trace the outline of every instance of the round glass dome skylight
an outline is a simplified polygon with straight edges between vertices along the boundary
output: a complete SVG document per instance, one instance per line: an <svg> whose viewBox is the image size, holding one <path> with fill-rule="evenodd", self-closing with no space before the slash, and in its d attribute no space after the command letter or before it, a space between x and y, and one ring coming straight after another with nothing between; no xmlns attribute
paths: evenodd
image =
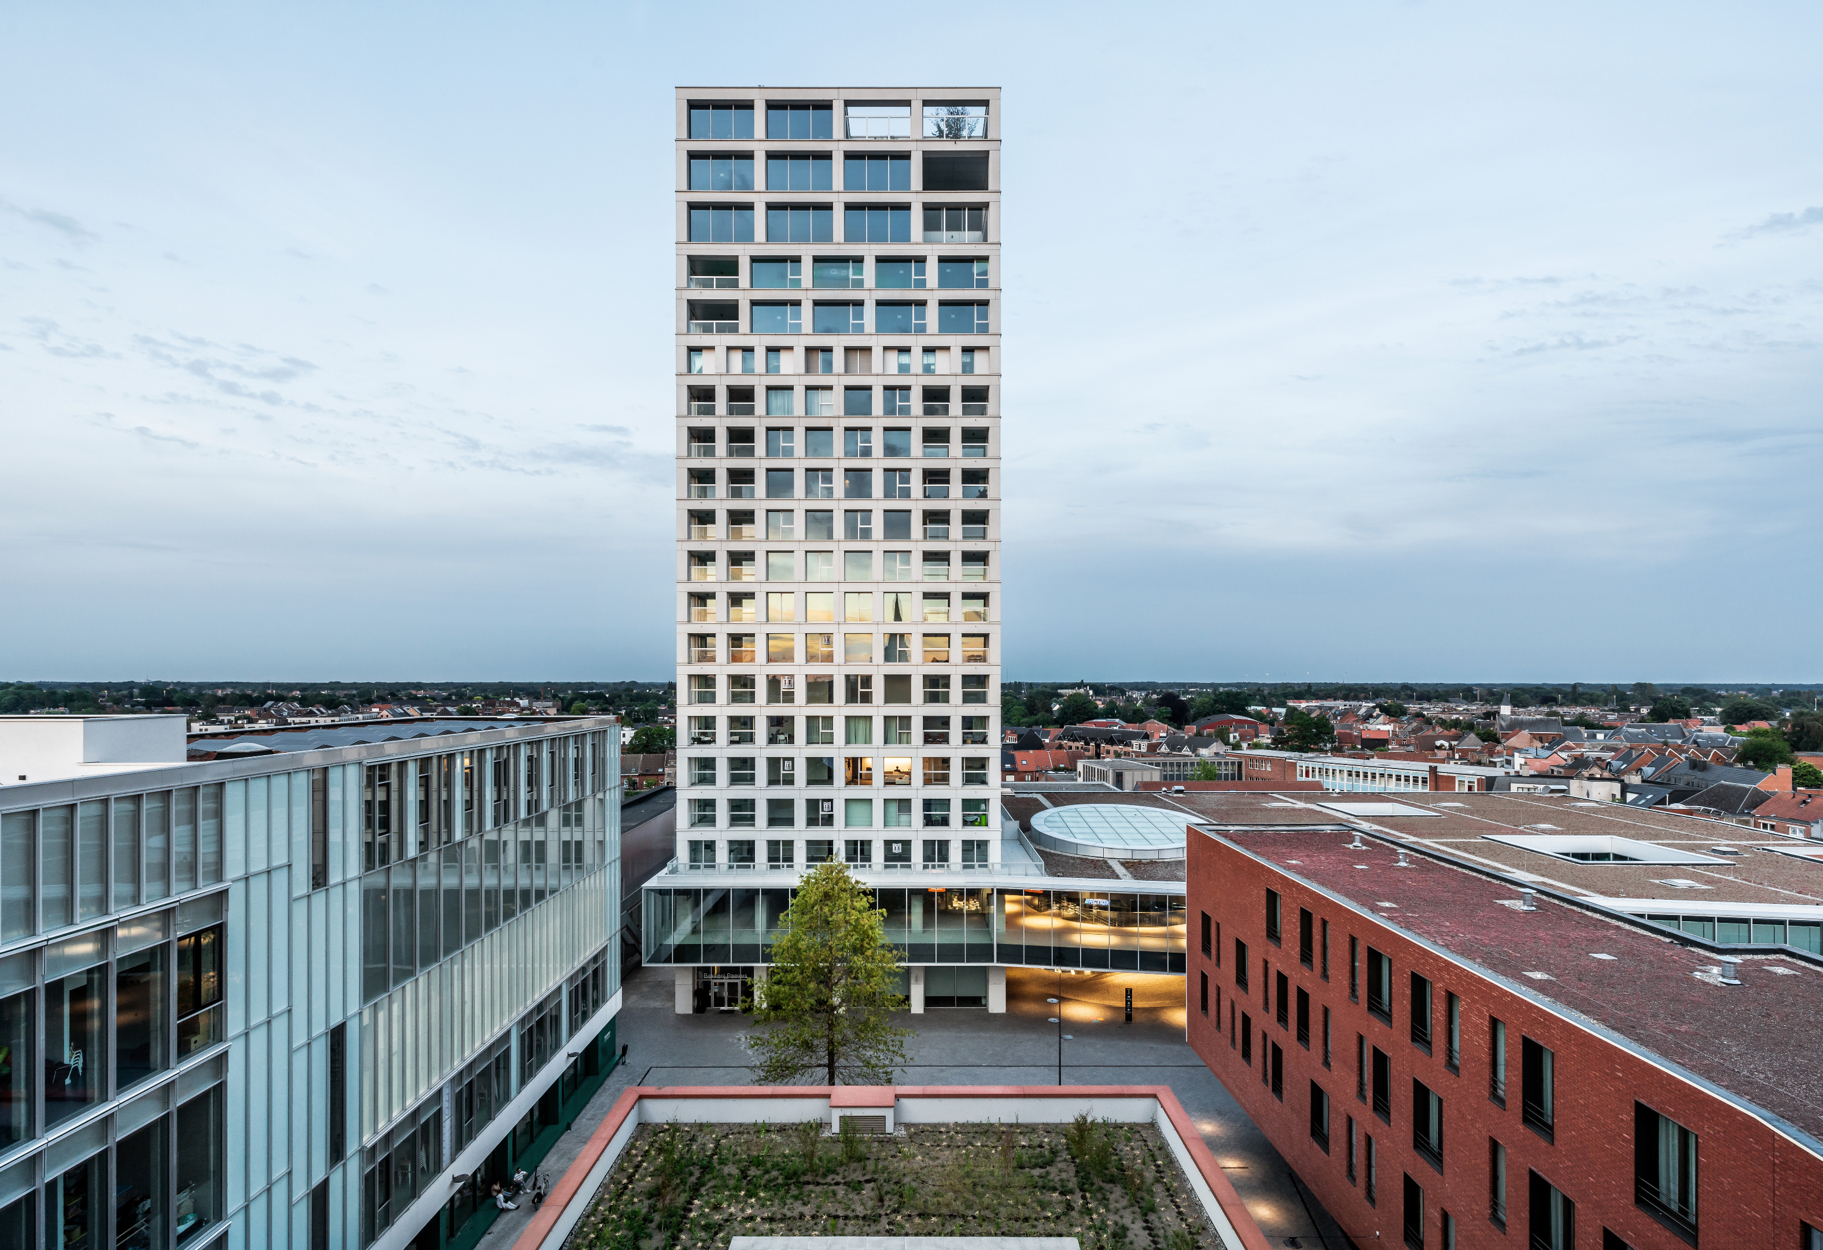
<svg viewBox="0 0 1823 1250"><path fill-rule="evenodd" d="M1064 853L1106 858L1135 859L1179 859L1185 857L1187 814L1176 811L1139 805L1075 804L1041 811L1030 819L1034 838L1041 846Z"/></svg>

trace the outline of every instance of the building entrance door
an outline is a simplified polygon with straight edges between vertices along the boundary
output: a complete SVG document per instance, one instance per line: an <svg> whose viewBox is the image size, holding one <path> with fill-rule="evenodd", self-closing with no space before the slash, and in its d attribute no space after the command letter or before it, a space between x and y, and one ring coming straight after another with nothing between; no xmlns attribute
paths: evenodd
<svg viewBox="0 0 1823 1250"><path fill-rule="evenodd" d="M743 996L747 994L751 978L751 968L719 966L705 969L700 973L702 986L707 992L707 1006L710 1011L728 1012L738 1010Z"/></svg>

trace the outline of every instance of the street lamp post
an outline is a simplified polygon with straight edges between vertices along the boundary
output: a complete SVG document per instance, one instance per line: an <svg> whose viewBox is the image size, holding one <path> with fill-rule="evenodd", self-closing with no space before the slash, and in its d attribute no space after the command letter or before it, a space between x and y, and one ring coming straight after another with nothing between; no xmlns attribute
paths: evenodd
<svg viewBox="0 0 1823 1250"><path fill-rule="evenodd" d="M1054 1017L1050 1017L1048 1022L1058 1025L1057 1061L1057 1084L1061 1087L1063 1083L1063 1056L1062 1043L1066 1040L1073 1040L1072 1035L1062 1033L1062 1019L1061 1015ZM1058 1009L1061 1013L1061 1004L1059 998L1048 998L1047 1003L1058 1005Z"/></svg>

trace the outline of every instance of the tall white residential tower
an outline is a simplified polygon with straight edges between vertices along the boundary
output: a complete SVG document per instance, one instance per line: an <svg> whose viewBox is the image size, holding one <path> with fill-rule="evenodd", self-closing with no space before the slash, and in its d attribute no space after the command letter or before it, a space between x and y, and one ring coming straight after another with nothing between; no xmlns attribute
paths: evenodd
<svg viewBox="0 0 1823 1250"><path fill-rule="evenodd" d="M680 88L676 94L677 651L680 867L789 872L837 856L867 875L982 867L999 862L1000 141L999 91L989 88L752 88Z"/></svg>

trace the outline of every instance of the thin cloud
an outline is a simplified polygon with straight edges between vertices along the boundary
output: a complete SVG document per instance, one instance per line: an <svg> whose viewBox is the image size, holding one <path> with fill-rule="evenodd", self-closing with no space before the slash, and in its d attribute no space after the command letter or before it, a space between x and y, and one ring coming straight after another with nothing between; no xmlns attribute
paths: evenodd
<svg viewBox="0 0 1823 1250"><path fill-rule="evenodd" d="M1770 215L1763 222L1739 232L1735 237L1750 237L1763 234L1792 233L1804 232L1813 225L1823 225L1823 206L1811 206L1798 213L1778 213Z"/></svg>
<svg viewBox="0 0 1823 1250"><path fill-rule="evenodd" d="M100 236L87 228L74 218L66 214L44 209L29 209L17 206L9 206L14 214L28 221L45 226L63 235L72 242L82 246L98 240Z"/></svg>

